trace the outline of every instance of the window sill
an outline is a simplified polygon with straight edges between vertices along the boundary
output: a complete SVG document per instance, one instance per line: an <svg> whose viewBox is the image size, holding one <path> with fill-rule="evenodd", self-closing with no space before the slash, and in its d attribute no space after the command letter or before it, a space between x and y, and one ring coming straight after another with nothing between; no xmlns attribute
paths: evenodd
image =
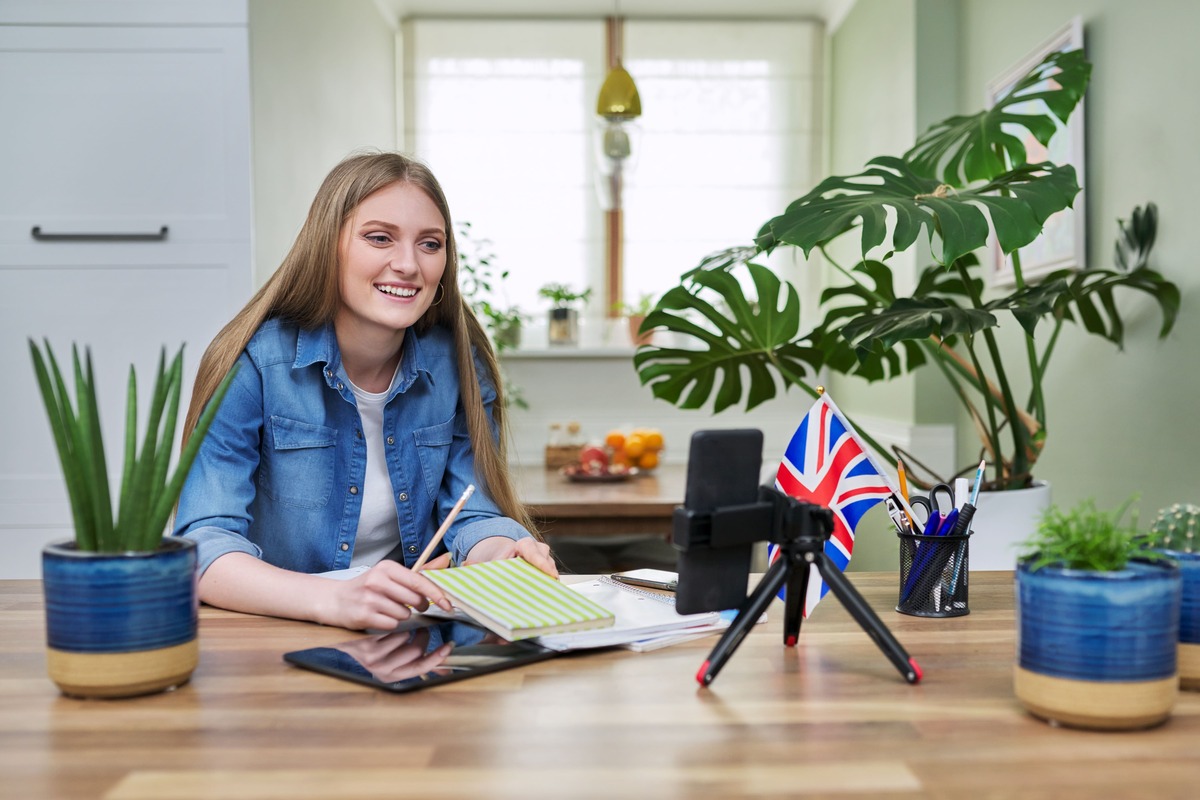
<svg viewBox="0 0 1200 800"><path fill-rule="evenodd" d="M581 346L561 345L563 346L508 350L500 354L500 360L506 361L567 359L631 359L637 350L631 346Z"/></svg>

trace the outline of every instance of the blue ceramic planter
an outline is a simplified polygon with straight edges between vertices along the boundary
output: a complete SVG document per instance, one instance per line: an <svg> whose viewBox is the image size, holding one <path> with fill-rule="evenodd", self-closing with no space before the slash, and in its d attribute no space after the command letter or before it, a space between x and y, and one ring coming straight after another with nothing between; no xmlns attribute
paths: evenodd
<svg viewBox="0 0 1200 800"><path fill-rule="evenodd" d="M79 552L72 541L48 546L42 552L49 671L64 694L114 697L148 693L179 685L188 679L197 662L198 605L195 588L197 562L195 544L187 539L167 538L156 552L107 553Z"/></svg>
<svg viewBox="0 0 1200 800"><path fill-rule="evenodd" d="M1083 727L1116 728L1146 727L1164 721L1174 703L1177 687L1176 643L1180 616L1181 572L1173 563L1130 563L1125 569L1112 572L1096 572L1049 566L1032 572L1027 564L1019 565L1016 575L1018 628L1017 695L1030 711L1041 717Z"/></svg>
<svg viewBox="0 0 1200 800"><path fill-rule="evenodd" d="M1200 690L1200 554L1166 550L1159 551L1176 561L1180 568L1182 579L1182 593L1180 619L1178 660L1181 689Z"/></svg>

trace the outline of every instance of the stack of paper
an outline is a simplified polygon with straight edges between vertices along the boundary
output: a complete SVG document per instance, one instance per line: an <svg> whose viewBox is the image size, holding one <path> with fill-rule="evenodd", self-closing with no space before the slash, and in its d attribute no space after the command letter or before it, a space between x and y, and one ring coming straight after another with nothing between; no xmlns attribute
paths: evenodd
<svg viewBox="0 0 1200 800"><path fill-rule="evenodd" d="M729 626L718 612L683 615L676 613L673 596L654 593L614 582L606 577L574 584L567 587L582 597L611 610L616 618L612 626L604 629L540 636L539 643L551 649L562 651L603 647L622 646L637 650L649 650L683 641L680 636L695 638Z"/></svg>

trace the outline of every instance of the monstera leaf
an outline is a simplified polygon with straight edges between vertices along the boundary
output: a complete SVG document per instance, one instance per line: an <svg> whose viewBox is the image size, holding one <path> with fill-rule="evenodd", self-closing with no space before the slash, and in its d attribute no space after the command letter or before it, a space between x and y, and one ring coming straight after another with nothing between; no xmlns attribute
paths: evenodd
<svg viewBox="0 0 1200 800"><path fill-rule="evenodd" d="M641 347L633 358L642 385L649 385L655 397L664 399L681 408L700 408L712 397L716 413L744 400L747 411L775 396L777 387L772 373L778 373L786 384L799 384L805 375L820 368L822 355L816 348L805 346L799 334L800 303L797 291L760 264L746 263L758 299L754 303L746 297L737 278L722 267L693 272L690 285L671 288L647 317L644 326L663 329L698 339L699 349Z"/></svg>
<svg viewBox="0 0 1200 800"><path fill-rule="evenodd" d="M760 249L768 252L783 244L800 247L806 255L861 224L861 245L864 261L868 251L888 241L891 251L906 251L924 231L931 241L941 241L940 255L935 251L936 260L947 265L988 242L989 217L1003 251L1007 253L1033 242L1049 215L1069 207L1079 190L1073 167L1044 163L1019 167L978 188L949 190L935 180L917 175L904 160L893 157L880 157L868 162L868 170L856 176L828 178L805 196L793 202L783 214L767 222L755 240ZM894 227L889 226L889 209L895 213Z"/></svg>
<svg viewBox="0 0 1200 800"><path fill-rule="evenodd" d="M889 349L901 342L926 339L933 335L941 339L964 334L973 334L997 324L996 316L981 309L959 307L939 298L900 298L886 308L872 315L859 317L842 327L842 334L856 349L861 358L873 348Z"/></svg>
<svg viewBox="0 0 1200 800"><path fill-rule="evenodd" d="M1124 324L1113 293L1118 289L1130 289L1150 295L1158 305L1163 319L1158 338L1165 338L1174 326L1180 306L1180 293L1178 287L1154 270L1142 267L1129 272L1107 270L1059 271L1047 276L1045 283L1059 282L1063 289L1052 297L1054 317L1080 323L1090 333L1099 335L1112 342L1119 348L1123 348L1124 336Z"/></svg>
<svg viewBox="0 0 1200 800"><path fill-rule="evenodd" d="M904 342L900 348L878 348L858 350L843 334L843 326L849 322L878 313L896 300L891 270L886 263L868 260L857 265L853 271L860 282L827 288L821 295L821 306L828 309L822 323L812 334L813 345L822 351L824 364L834 371L858 376L869 381L883 380L900 375L925 363L927 357L915 342ZM939 268L940 273L947 274L944 268Z"/></svg>
<svg viewBox="0 0 1200 800"><path fill-rule="evenodd" d="M991 108L972 115L954 116L932 126L904 156L916 174L958 187L982 180L991 181L1007 169L1004 158L1013 166L1026 164L1026 146L1021 128L1045 147L1059 128L1058 119L1064 124L1083 96L1090 78L1091 66L1086 60L1082 50L1052 53L1018 82Z"/></svg>

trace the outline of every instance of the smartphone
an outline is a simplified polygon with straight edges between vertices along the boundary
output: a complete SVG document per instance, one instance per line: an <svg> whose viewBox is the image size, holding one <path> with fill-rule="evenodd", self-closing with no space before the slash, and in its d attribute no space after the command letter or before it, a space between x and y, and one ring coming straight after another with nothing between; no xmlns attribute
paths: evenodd
<svg viewBox="0 0 1200 800"><path fill-rule="evenodd" d="M718 509L756 503L758 494L758 484L762 466L763 433L757 429L715 429L694 431L690 442L684 507L676 509L673 542L680 551L678 558L679 585L676 590L676 609L683 614L725 610L739 607L745 598L752 553L752 544L719 547L691 542L681 534L689 514L698 515L710 514ZM762 539L770 532L763 530Z"/></svg>
<svg viewBox="0 0 1200 800"><path fill-rule="evenodd" d="M612 580L629 585L644 587L675 592L678 582L678 573L663 570L651 569L637 569L624 572L615 573L611 576Z"/></svg>

